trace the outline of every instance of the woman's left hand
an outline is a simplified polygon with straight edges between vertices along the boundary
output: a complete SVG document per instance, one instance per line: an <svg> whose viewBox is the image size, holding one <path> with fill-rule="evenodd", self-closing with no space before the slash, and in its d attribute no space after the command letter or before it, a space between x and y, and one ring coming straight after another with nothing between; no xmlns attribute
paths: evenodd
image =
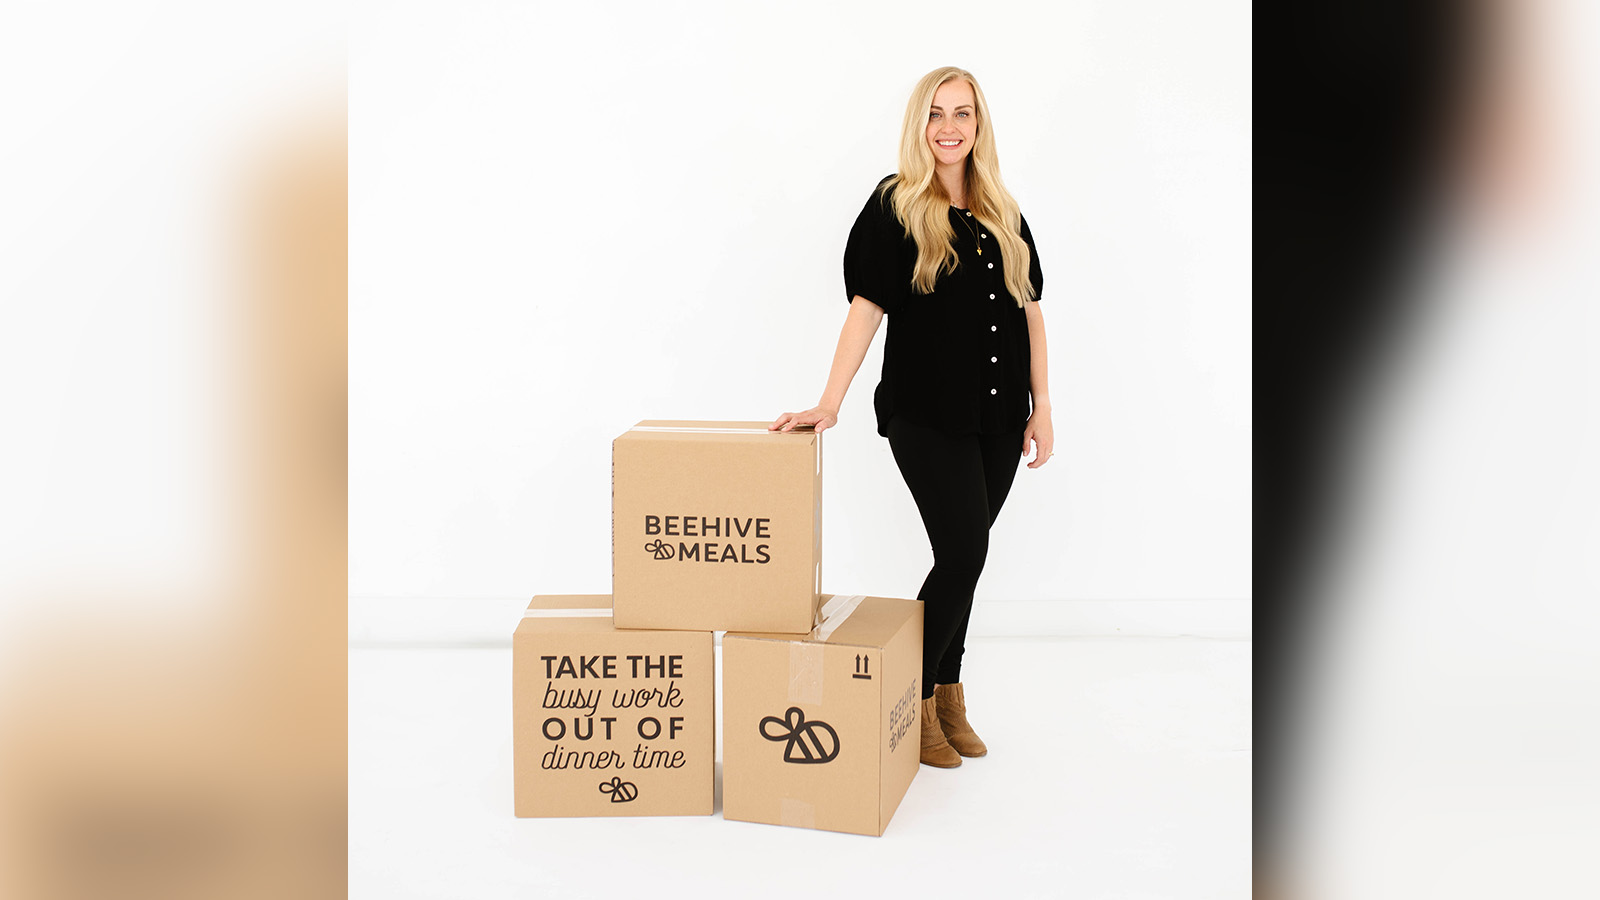
<svg viewBox="0 0 1600 900"><path fill-rule="evenodd" d="M1028 463L1027 468L1035 469L1043 465L1053 454L1053 429L1048 409L1036 409L1030 417L1026 425L1023 437L1022 456L1026 457L1029 451L1030 441L1037 451L1034 460Z"/></svg>

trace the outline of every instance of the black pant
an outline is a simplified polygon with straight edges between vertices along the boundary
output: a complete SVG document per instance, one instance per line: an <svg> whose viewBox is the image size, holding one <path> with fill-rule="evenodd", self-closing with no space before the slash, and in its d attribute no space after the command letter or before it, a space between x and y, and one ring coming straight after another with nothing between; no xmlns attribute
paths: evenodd
<svg viewBox="0 0 1600 900"><path fill-rule="evenodd" d="M957 684L975 588L987 557L989 531L1013 483L1022 455L1022 434L952 436L895 415L886 427L892 452L917 505L929 537L935 563L918 593L925 615L922 698L932 697L935 684Z"/></svg>

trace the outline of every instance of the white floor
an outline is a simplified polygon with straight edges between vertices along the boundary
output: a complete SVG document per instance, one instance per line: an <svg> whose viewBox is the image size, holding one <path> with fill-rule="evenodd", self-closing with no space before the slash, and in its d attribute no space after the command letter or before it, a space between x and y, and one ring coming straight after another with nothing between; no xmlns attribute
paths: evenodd
<svg viewBox="0 0 1600 900"><path fill-rule="evenodd" d="M1251 753L1251 644L1247 641L1170 638L986 639L969 643L964 675L971 718L992 751L951 771L922 767L884 836L876 838L726 821L718 814L702 818L516 819L512 813L510 649L352 647L350 655L350 897L359 898L760 898L917 897L1242 898L1250 895Z"/></svg>

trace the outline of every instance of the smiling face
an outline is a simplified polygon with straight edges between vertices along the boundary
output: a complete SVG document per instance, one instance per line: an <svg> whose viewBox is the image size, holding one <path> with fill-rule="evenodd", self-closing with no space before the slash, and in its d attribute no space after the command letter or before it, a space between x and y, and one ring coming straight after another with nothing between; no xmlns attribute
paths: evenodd
<svg viewBox="0 0 1600 900"><path fill-rule="evenodd" d="M940 85L936 90L930 109L925 134L927 142L933 153L938 167L961 166L970 152L977 129L976 111L973 89L967 81L957 78Z"/></svg>

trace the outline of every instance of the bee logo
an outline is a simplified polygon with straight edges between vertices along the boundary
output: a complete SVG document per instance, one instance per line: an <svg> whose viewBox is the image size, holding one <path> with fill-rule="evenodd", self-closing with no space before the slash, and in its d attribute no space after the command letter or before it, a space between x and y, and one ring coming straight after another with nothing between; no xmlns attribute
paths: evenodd
<svg viewBox="0 0 1600 900"><path fill-rule="evenodd" d="M805 721L803 710L797 707L790 707L786 712L784 719L770 716L762 718L759 728L762 737L770 741L785 741L783 761L800 764L820 764L830 762L838 756L840 745L838 735L832 726L820 720Z"/></svg>
<svg viewBox="0 0 1600 900"><path fill-rule="evenodd" d="M637 786L631 782L622 781L619 776L615 776L608 782L601 782L598 787L599 792L610 794L610 802L615 803L629 802L637 798Z"/></svg>
<svg viewBox="0 0 1600 900"><path fill-rule="evenodd" d="M648 552L653 554L653 558L657 560L671 560L674 556L674 549L671 544L665 543L660 538L646 544L644 549Z"/></svg>

